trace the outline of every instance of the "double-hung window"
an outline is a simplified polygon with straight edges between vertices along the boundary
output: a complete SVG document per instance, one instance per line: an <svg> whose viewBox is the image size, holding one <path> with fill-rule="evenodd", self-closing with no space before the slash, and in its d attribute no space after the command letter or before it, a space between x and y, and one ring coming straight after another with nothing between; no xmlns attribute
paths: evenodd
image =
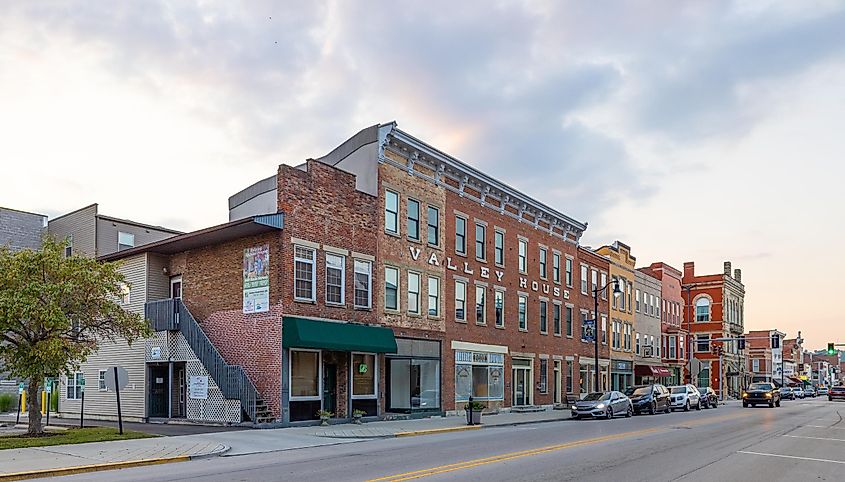
<svg viewBox="0 0 845 482"><path fill-rule="evenodd" d="M603 272L602 272L600 277L601 281L601 287L606 287L608 283L607 282L607 274ZM603 289L602 292L601 296L603 300L607 300L608 293L608 289Z"/></svg>
<svg viewBox="0 0 845 482"><path fill-rule="evenodd" d="M540 331L542 333L548 333L547 318L547 301L541 300L539 303L540 311L539 315Z"/></svg>
<svg viewBox="0 0 845 482"><path fill-rule="evenodd" d="M710 337L709 333L704 335L697 335L696 342L696 352L710 352Z"/></svg>
<svg viewBox="0 0 845 482"><path fill-rule="evenodd" d="M407 283L408 293L408 312L414 314L420 314L420 273L408 272L408 279Z"/></svg>
<svg viewBox="0 0 845 482"><path fill-rule="evenodd" d="M553 253L553 282L560 283L560 253Z"/></svg>
<svg viewBox="0 0 845 482"><path fill-rule="evenodd" d="M573 260L570 258L566 258L565 267L566 286L571 287L573 286Z"/></svg>
<svg viewBox="0 0 845 482"><path fill-rule="evenodd" d="M392 234L398 234L399 232L398 222L399 202L399 197L397 193L392 191L387 190L385 193L385 231Z"/></svg>
<svg viewBox="0 0 845 482"><path fill-rule="evenodd" d="M98 372L98 390L101 391L107 391L106 380L105 381L106 370L102 369L101 368Z"/></svg>
<svg viewBox="0 0 845 482"><path fill-rule="evenodd" d="M372 263L368 261L360 260L355 259L354 262L354 306L357 308L371 308Z"/></svg>
<svg viewBox="0 0 845 482"><path fill-rule="evenodd" d="M326 253L326 303L333 304L344 304L345 298L345 257L343 256L330 253Z"/></svg>
<svg viewBox="0 0 845 482"><path fill-rule="evenodd" d="M581 265L581 269L580 276L581 274L580 282L580 286L582 294L588 294L588 269L586 265Z"/></svg>
<svg viewBox="0 0 845 482"><path fill-rule="evenodd" d="M527 330L527 297L520 295L518 302L518 326L519 330Z"/></svg>
<svg viewBox="0 0 845 482"><path fill-rule="evenodd" d="M476 324L486 324L486 304L485 295L486 295L484 286L476 285L475 290L476 316Z"/></svg>
<svg viewBox="0 0 845 482"><path fill-rule="evenodd" d="M547 248L540 248L539 253L539 273L542 280L547 278Z"/></svg>
<svg viewBox="0 0 845 482"><path fill-rule="evenodd" d="M67 376L67 389L66 398L70 400L77 400L81 398L83 388L84 380L84 374L81 372L76 372Z"/></svg>
<svg viewBox="0 0 845 482"><path fill-rule="evenodd" d="M439 310L440 298L440 284L439 286L440 279L436 277L430 276L428 278L428 316L439 316L440 312Z"/></svg>
<svg viewBox="0 0 845 482"><path fill-rule="evenodd" d="M640 333L636 333L635 336L635 353L640 356L641 350L640 337Z"/></svg>
<svg viewBox="0 0 845 482"><path fill-rule="evenodd" d="M592 270L591 272L592 290L594 291L598 289L599 288L598 283L598 271L596 270Z"/></svg>
<svg viewBox="0 0 845 482"><path fill-rule="evenodd" d="M455 251L460 254L466 254L466 219L460 217L456 217L456 224Z"/></svg>
<svg viewBox="0 0 845 482"><path fill-rule="evenodd" d="M518 239L518 267L519 271L523 273L527 272L527 241L523 239Z"/></svg>
<svg viewBox="0 0 845 482"><path fill-rule="evenodd" d="M499 290L495 290L494 294L495 314L495 326L500 328L504 326L504 291Z"/></svg>
<svg viewBox="0 0 845 482"><path fill-rule="evenodd" d="M495 264L500 265L504 265L504 232L496 230L494 234L494 258Z"/></svg>
<svg viewBox="0 0 845 482"><path fill-rule="evenodd" d="M566 306L565 311L566 332L566 336L571 337L573 336L573 307L570 306Z"/></svg>
<svg viewBox="0 0 845 482"><path fill-rule="evenodd" d="M417 200L409 199L407 201L407 237L414 240L420 240L420 204Z"/></svg>
<svg viewBox="0 0 845 482"><path fill-rule="evenodd" d="M561 326L561 305L554 302L553 307L553 325L554 335L560 336L562 327Z"/></svg>
<svg viewBox="0 0 845 482"><path fill-rule="evenodd" d="M638 314L640 311L640 290L636 288L635 293L635 310Z"/></svg>
<svg viewBox="0 0 845 482"><path fill-rule="evenodd" d="M439 211L436 207L428 206L427 213L427 238L428 244L435 246L439 246Z"/></svg>
<svg viewBox="0 0 845 482"><path fill-rule="evenodd" d="M466 321L466 282L455 280L455 315L456 321Z"/></svg>
<svg viewBox="0 0 845 482"><path fill-rule="evenodd" d="M316 279L315 258L316 250L312 248L301 246L295 246L294 252L295 272L295 299L305 301L315 301L315 289Z"/></svg>
<svg viewBox="0 0 845 482"><path fill-rule="evenodd" d="M399 298L398 294L399 290L399 272L398 268L392 267L385 267L385 308L389 310L399 310Z"/></svg>
<svg viewBox="0 0 845 482"><path fill-rule="evenodd" d="M486 260L486 226L477 222L475 225L475 253L476 259L481 260Z"/></svg>

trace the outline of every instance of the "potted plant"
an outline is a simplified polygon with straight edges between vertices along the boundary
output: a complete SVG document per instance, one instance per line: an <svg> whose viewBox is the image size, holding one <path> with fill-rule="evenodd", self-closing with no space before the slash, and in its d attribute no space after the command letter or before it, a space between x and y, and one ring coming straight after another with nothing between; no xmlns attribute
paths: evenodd
<svg viewBox="0 0 845 482"><path fill-rule="evenodd" d="M480 402L476 401L470 401L464 406L467 416L467 424L472 425L481 424L481 419L482 411L486 408L484 404Z"/></svg>
<svg viewBox="0 0 845 482"><path fill-rule="evenodd" d="M334 413L330 411L326 410L318 410L317 415L320 419L322 427L323 426L328 426L329 424L329 419L334 416Z"/></svg>
<svg viewBox="0 0 845 482"><path fill-rule="evenodd" d="M366 413L366 412L362 410L356 409L357 410L353 410L353 422L356 424L362 424L362 417L367 414Z"/></svg>

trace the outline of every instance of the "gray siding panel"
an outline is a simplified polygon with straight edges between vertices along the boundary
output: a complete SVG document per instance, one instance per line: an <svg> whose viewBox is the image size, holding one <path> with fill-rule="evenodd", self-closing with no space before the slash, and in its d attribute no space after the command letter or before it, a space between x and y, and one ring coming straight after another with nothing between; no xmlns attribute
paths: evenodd
<svg viewBox="0 0 845 482"><path fill-rule="evenodd" d="M139 226L134 224L121 222L117 220L105 218L97 218L97 227L96 231L97 245L97 256L104 256L118 251L118 232L130 233L134 235L135 246L139 246L164 239L174 236L174 232L160 231L150 227Z"/></svg>
<svg viewBox="0 0 845 482"><path fill-rule="evenodd" d="M73 250L74 254L80 254L86 256L93 257L97 257L96 244L96 223L97 205L95 204L79 210L49 221L48 224L48 233L58 240L63 240L72 235L73 239Z"/></svg>
<svg viewBox="0 0 845 482"><path fill-rule="evenodd" d="M165 274L164 269L169 266L169 258L152 254L148 254L148 258L147 279L146 278L147 288L146 301L155 301L170 298L170 279L169 275Z"/></svg>
<svg viewBox="0 0 845 482"><path fill-rule="evenodd" d="M41 245L41 239L44 232L46 217L43 215L8 209L0 207L0 246L7 246L13 251L17 251L25 249L38 249Z"/></svg>

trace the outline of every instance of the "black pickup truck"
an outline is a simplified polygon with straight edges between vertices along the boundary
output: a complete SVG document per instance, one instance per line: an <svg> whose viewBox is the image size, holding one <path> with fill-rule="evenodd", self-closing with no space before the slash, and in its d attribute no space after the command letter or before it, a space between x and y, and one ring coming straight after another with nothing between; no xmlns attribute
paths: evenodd
<svg viewBox="0 0 845 482"><path fill-rule="evenodd" d="M752 383L742 392L742 399L743 407L747 408L749 405L753 407L759 404L765 404L771 407L780 406L781 399L780 390L771 383Z"/></svg>

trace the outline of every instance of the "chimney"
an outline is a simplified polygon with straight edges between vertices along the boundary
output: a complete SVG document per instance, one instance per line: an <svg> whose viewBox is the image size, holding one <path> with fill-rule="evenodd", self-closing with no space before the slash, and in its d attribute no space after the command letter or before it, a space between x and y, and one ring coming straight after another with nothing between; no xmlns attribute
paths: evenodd
<svg viewBox="0 0 845 482"><path fill-rule="evenodd" d="M694 262L684 262L683 267L683 278L691 278L695 276L695 266Z"/></svg>
<svg viewBox="0 0 845 482"><path fill-rule="evenodd" d="M731 262L729 261L725 261L724 264L724 274L730 277L731 273Z"/></svg>
<svg viewBox="0 0 845 482"><path fill-rule="evenodd" d="M741 283L742 279L741 278L741 269L738 269L738 268L734 270L734 278L736 281Z"/></svg>

